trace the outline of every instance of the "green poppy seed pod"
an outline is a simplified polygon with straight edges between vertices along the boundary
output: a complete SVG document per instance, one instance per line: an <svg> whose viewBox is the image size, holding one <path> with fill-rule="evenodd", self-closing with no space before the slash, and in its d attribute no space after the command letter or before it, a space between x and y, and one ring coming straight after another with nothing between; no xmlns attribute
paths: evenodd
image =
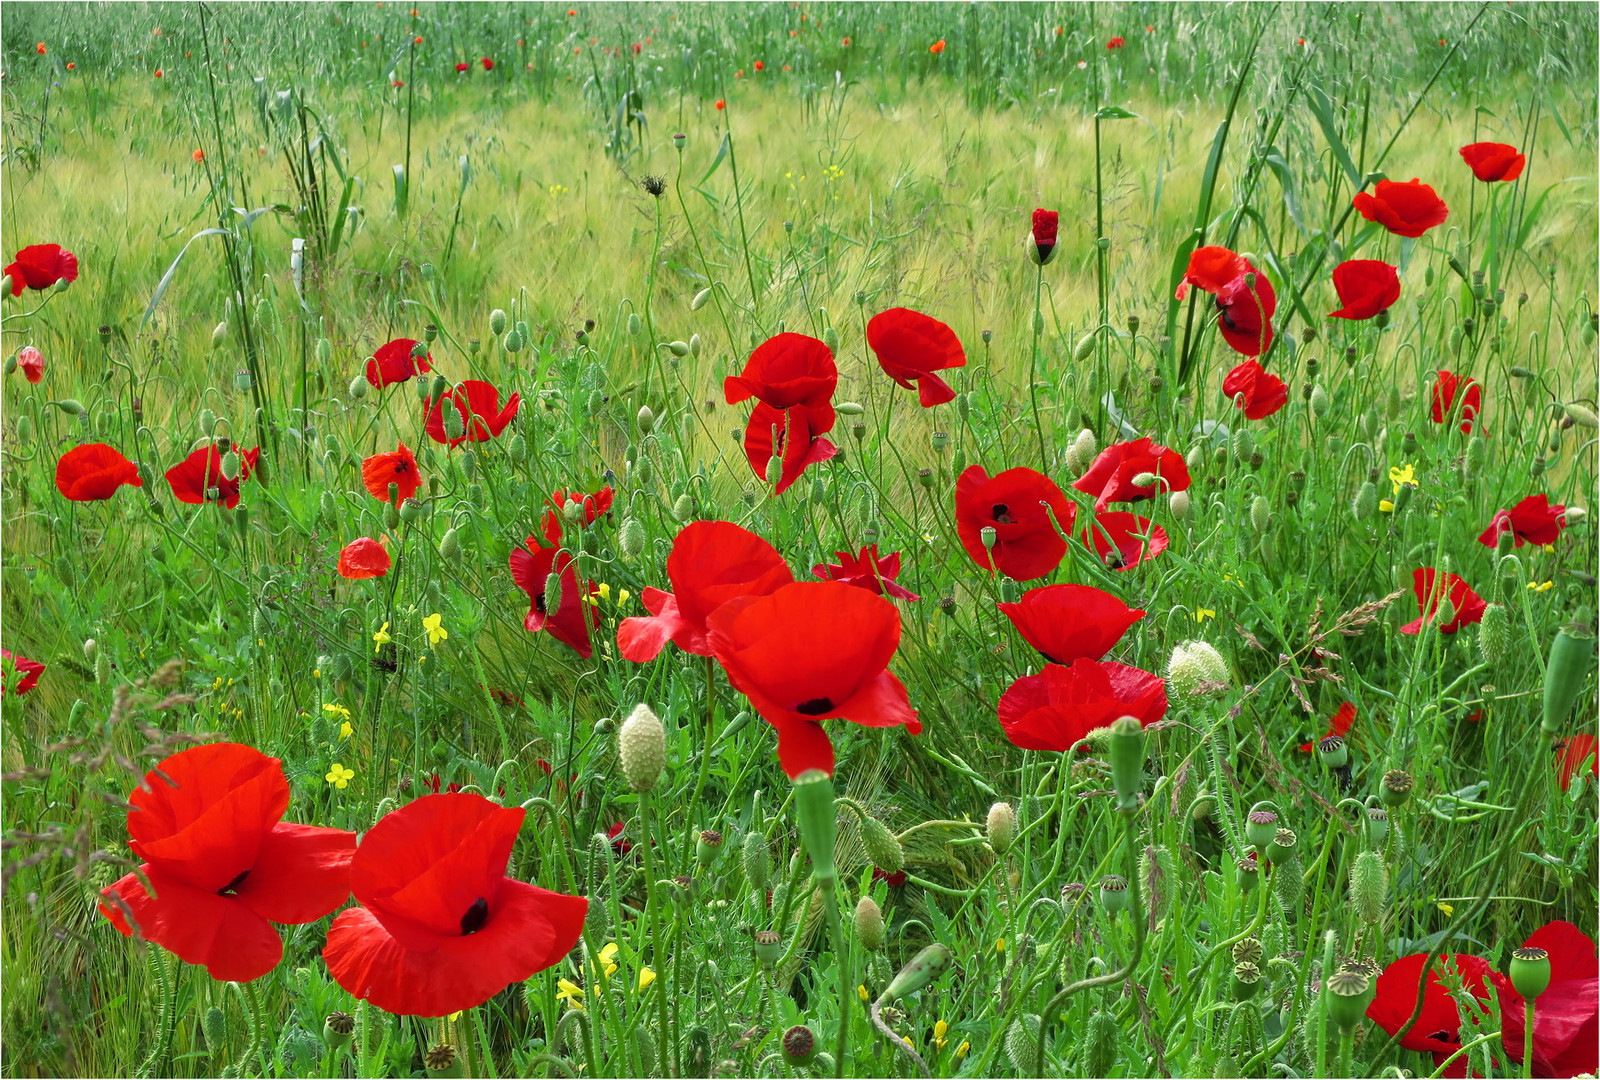
<svg viewBox="0 0 1600 1080"><path fill-rule="evenodd" d="M351 1041L355 1025L354 1017L342 1011L335 1011L326 1016L323 1032L323 1040L329 1051L336 1051L348 1045Z"/></svg>
<svg viewBox="0 0 1600 1080"><path fill-rule="evenodd" d="M1041 1024L1041 1019L1037 1014L1023 1013L1014 1020L1007 1030L1004 1042L1006 1054L1019 1075L1027 1075L1031 1070L1036 1057L1036 1051Z"/></svg>
<svg viewBox="0 0 1600 1080"><path fill-rule="evenodd" d="M804 1025L796 1025L784 1032L781 1042L782 1054L788 1065L792 1067L805 1067L813 1062L817 1054L817 1041L813 1032Z"/></svg>
<svg viewBox="0 0 1600 1080"><path fill-rule="evenodd" d="M399 510L399 514L401 521L407 524L414 524L424 516L424 503L414 498L408 497L402 501Z"/></svg>
<svg viewBox="0 0 1600 1080"><path fill-rule="evenodd" d="M698 333L692 333L688 343L691 356L699 357L702 346L702 341Z"/></svg>
<svg viewBox="0 0 1600 1080"><path fill-rule="evenodd" d="M672 144L676 150L682 151L686 144L687 138L686 134L680 132L672 134L671 139Z"/></svg>
<svg viewBox="0 0 1600 1080"><path fill-rule="evenodd" d="M1016 817L1014 809L1008 802L1000 801L991 806L986 819L986 838L992 850L999 855L1004 855L1011 847L1016 837Z"/></svg>
<svg viewBox="0 0 1600 1080"><path fill-rule="evenodd" d="M354 400L364 399L367 395L370 385L364 375L356 375L347 386L347 396Z"/></svg>
<svg viewBox="0 0 1600 1080"><path fill-rule="evenodd" d="M1090 1017L1084 1049L1082 1074L1091 1077L1103 1077L1111 1075L1117 1059L1117 1046L1121 1031L1113 1012L1108 1010L1096 1010Z"/></svg>
<svg viewBox="0 0 1600 1080"><path fill-rule="evenodd" d="M1387 838L1390 825L1388 811L1380 807L1371 807L1366 812L1367 834L1369 842L1375 847L1382 846Z"/></svg>
<svg viewBox="0 0 1600 1080"><path fill-rule="evenodd" d="M1259 882L1259 863L1254 857L1236 861L1236 880L1241 892L1246 895L1254 891Z"/></svg>
<svg viewBox="0 0 1600 1080"><path fill-rule="evenodd" d="M1352 906L1360 922L1372 926L1378 925L1383 913L1388 890L1388 880L1387 871L1382 859L1376 852L1368 850L1360 853L1352 864L1350 872L1349 893Z"/></svg>
<svg viewBox="0 0 1600 1080"><path fill-rule="evenodd" d="M1297 835L1294 831L1283 826L1275 830L1273 839L1265 854L1272 863L1282 863L1287 861L1293 853L1297 845Z"/></svg>
<svg viewBox="0 0 1600 1080"><path fill-rule="evenodd" d="M637 312L630 312L627 322L627 331L630 336L638 336L643 333L643 323Z"/></svg>
<svg viewBox="0 0 1600 1080"><path fill-rule="evenodd" d="M1326 414L1331 404L1330 397L1320 384L1315 384L1312 389L1309 401L1310 408L1314 416L1320 419Z"/></svg>
<svg viewBox="0 0 1600 1080"><path fill-rule="evenodd" d="M899 873L904 865L904 850L898 838L878 819L869 815L859 815L860 831L864 849L873 866L887 874Z"/></svg>
<svg viewBox="0 0 1600 1080"><path fill-rule="evenodd" d="M417 341L411 348L411 358L419 360L425 359L429 354L428 345L427 341Z"/></svg>
<svg viewBox="0 0 1600 1080"><path fill-rule="evenodd" d="M1259 989L1263 975L1255 962L1244 961L1235 964L1230 981L1230 998L1235 1001L1245 1001L1253 998Z"/></svg>
<svg viewBox="0 0 1600 1080"><path fill-rule="evenodd" d="M1318 758L1321 765L1331 770L1344 769L1349 764L1349 754L1348 747L1344 739L1337 735L1329 735L1320 740L1318 744Z"/></svg>
<svg viewBox="0 0 1600 1080"><path fill-rule="evenodd" d="M1250 508L1250 519L1252 527L1257 534L1265 532L1271 524L1272 519L1270 505L1265 497L1261 495L1255 495L1252 500Z"/></svg>
<svg viewBox="0 0 1600 1080"><path fill-rule="evenodd" d="M1534 1001L1547 989L1552 979L1552 968L1549 953L1542 948L1525 946L1513 951L1509 974L1514 988L1526 1001Z"/></svg>
<svg viewBox="0 0 1600 1080"><path fill-rule="evenodd" d="M1257 938L1247 937L1237 942L1232 946L1231 955L1235 963L1251 963L1258 964L1264 954L1263 944Z"/></svg>
<svg viewBox="0 0 1600 1080"><path fill-rule="evenodd" d="M1098 895L1099 901L1104 910L1113 915L1118 914L1127 908L1129 903L1128 881L1120 875L1107 875L1099 882Z"/></svg>
<svg viewBox="0 0 1600 1080"><path fill-rule="evenodd" d="M206 1010L202 1022L202 1031L207 1049L213 1058L220 1058L226 1054L228 1029L226 1015L222 1009L212 1006Z"/></svg>
<svg viewBox="0 0 1600 1080"><path fill-rule="evenodd" d="M33 425L31 417L26 414L22 414L17 417L16 428L17 436L20 442L25 443L30 442L33 434Z"/></svg>
<svg viewBox="0 0 1600 1080"><path fill-rule="evenodd" d="M700 832L696 839L696 855L698 863L704 868L709 868L719 857L725 845L723 834L716 830L707 829Z"/></svg>
<svg viewBox="0 0 1600 1080"><path fill-rule="evenodd" d="M885 938L885 926L882 910L872 896L863 895L855 906L854 923L857 938L865 949L872 953L882 948Z"/></svg>
<svg viewBox="0 0 1600 1080"><path fill-rule="evenodd" d="M997 541L997 529L993 526L984 526L980 531L980 539L986 551L991 552Z"/></svg>
<svg viewBox="0 0 1600 1080"><path fill-rule="evenodd" d="M1139 793L1142 787L1142 773L1145 755L1145 737L1143 728L1135 717L1123 716L1111 724L1109 750L1113 787L1118 794L1118 810L1126 815L1137 811Z"/></svg>
<svg viewBox="0 0 1600 1080"><path fill-rule="evenodd" d="M1548 733L1558 732L1577 699L1596 662L1596 640L1594 632L1584 625L1573 622L1560 628L1552 643L1545 673L1543 692L1542 730Z"/></svg>
<svg viewBox="0 0 1600 1080"><path fill-rule="evenodd" d="M1359 520L1368 520L1376 513L1379 500L1376 485L1370 481L1366 481L1360 487L1351 504L1352 513ZM1402 485L1402 491L1407 490L1409 485Z"/></svg>
<svg viewBox="0 0 1600 1080"><path fill-rule="evenodd" d="M439 1043L430 1048L424 1055L425 1073L428 1077L455 1078L463 1075L463 1065L454 1046L446 1043Z"/></svg>
<svg viewBox="0 0 1600 1080"><path fill-rule="evenodd" d="M665 766L666 735L661 720L647 704L639 703L618 729L618 748L623 771L632 790L639 793L648 792L655 787Z"/></svg>
<svg viewBox="0 0 1600 1080"><path fill-rule="evenodd" d="M1279 817L1274 811L1254 809L1249 812L1246 820L1245 831L1247 841L1261 851L1265 851L1273 842L1279 826Z"/></svg>
<svg viewBox="0 0 1600 1080"><path fill-rule="evenodd" d="M782 956L782 940L780 934L775 931L761 930L754 933L752 939L753 953L758 964L765 969L770 970Z"/></svg>
<svg viewBox="0 0 1600 1080"><path fill-rule="evenodd" d="M1093 354L1095 346L1095 332L1091 331L1081 336L1074 348L1071 359L1076 363L1082 363L1088 360Z"/></svg>
<svg viewBox="0 0 1600 1080"><path fill-rule="evenodd" d="M1510 626L1507 608L1501 603L1491 603L1486 606L1477 631L1479 651L1485 663L1493 667L1498 667L1510 660Z"/></svg>
<svg viewBox="0 0 1600 1080"><path fill-rule="evenodd" d="M1328 1016L1342 1031L1349 1032L1363 1021L1367 1004L1366 996L1372 982L1364 972L1349 968L1341 968L1327 978L1323 997Z"/></svg>
<svg viewBox="0 0 1600 1080"><path fill-rule="evenodd" d="M894 977L878 1000L887 1004L920 990L949 965L951 958L950 950L941 943L934 943L922 948Z"/></svg>
<svg viewBox="0 0 1600 1080"><path fill-rule="evenodd" d="M1395 807L1402 805L1408 800L1414 785L1413 779L1410 774L1402 770L1394 769L1385 773L1382 780L1381 800L1386 806Z"/></svg>
<svg viewBox="0 0 1600 1080"><path fill-rule="evenodd" d="M689 344L685 341L679 340L675 340L667 343L667 348L672 355L680 358L688 355L689 351Z"/></svg>

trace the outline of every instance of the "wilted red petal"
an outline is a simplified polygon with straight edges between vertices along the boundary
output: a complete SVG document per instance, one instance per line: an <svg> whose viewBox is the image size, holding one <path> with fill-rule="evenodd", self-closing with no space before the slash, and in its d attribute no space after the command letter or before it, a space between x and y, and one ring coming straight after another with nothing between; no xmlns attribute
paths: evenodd
<svg viewBox="0 0 1600 1080"><path fill-rule="evenodd" d="M392 560L385 546L377 540L361 537L347 545L340 553L337 570L342 577L353 580L365 579L385 576L392 565Z"/></svg>

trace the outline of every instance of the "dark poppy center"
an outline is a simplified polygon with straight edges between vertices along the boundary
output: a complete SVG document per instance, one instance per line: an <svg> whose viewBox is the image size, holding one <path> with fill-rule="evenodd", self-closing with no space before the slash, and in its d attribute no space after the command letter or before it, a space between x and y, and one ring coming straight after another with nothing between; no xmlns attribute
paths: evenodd
<svg viewBox="0 0 1600 1080"><path fill-rule="evenodd" d="M487 923L489 912L488 901L483 897L477 897L460 920L460 925L463 935L470 935L480 930Z"/></svg>
<svg viewBox="0 0 1600 1080"><path fill-rule="evenodd" d="M834 708L834 703L828 697L820 697L800 703L795 707L795 711L808 716L821 716Z"/></svg>
<svg viewBox="0 0 1600 1080"><path fill-rule="evenodd" d="M991 506L991 514L993 519L996 523L1005 524L1015 523L1013 518L1009 514L1009 508L1007 504L999 503Z"/></svg>
<svg viewBox="0 0 1600 1080"><path fill-rule="evenodd" d="M246 869L240 873L224 887L218 891L217 895L224 896L228 896L235 895L236 891L242 884L249 875L250 870Z"/></svg>
<svg viewBox="0 0 1600 1080"><path fill-rule="evenodd" d="M1114 550L1107 553L1104 557L1105 564L1109 569L1116 570L1122 569L1126 564L1120 552Z"/></svg>
<svg viewBox="0 0 1600 1080"><path fill-rule="evenodd" d="M397 475L404 475L408 470L408 464L402 460L395 463L394 470Z"/></svg>

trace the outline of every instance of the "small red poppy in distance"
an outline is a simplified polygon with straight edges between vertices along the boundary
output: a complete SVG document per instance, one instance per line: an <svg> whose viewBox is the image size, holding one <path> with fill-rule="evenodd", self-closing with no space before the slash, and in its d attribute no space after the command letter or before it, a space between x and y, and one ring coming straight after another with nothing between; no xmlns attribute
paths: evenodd
<svg viewBox="0 0 1600 1080"><path fill-rule="evenodd" d="M57 463L55 480L57 488L64 497L73 501L96 501L110 499L122 485L143 486L136 466L112 447L102 443L91 443L76 447L62 454Z"/></svg>
<svg viewBox="0 0 1600 1080"><path fill-rule="evenodd" d="M525 628L530 632L548 630L553 637L587 659L593 654L589 631L600 624L597 606L589 599L599 590L593 582L578 582L571 553L557 547L542 547L536 537L528 536L524 547L515 549L509 555L509 567L514 583L530 597L530 610L525 619ZM549 578L554 573L559 581L558 602L554 611L547 610Z"/></svg>
<svg viewBox="0 0 1600 1080"><path fill-rule="evenodd" d="M481 60L482 67L486 71L492 71L495 65L494 61L490 58L485 56Z"/></svg>
<svg viewBox="0 0 1600 1080"><path fill-rule="evenodd" d="M836 564L815 564L812 569L813 575L820 579L844 582L879 594L909 601L918 601L920 596L905 589L894 581L901 569L901 556L898 552L880 557L874 544L862 548L858 556L845 551L834 552L840 562Z"/></svg>
<svg viewBox="0 0 1600 1080"><path fill-rule="evenodd" d="M1081 657L1099 661L1111 650L1133 624L1145 616L1146 611L1128 607L1112 594L1091 586L1072 584L1056 584L1027 590L1018 602L998 603L997 607L1012 623L1024 640L1053 664L1070 664Z"/></svg>
<svg viewBox="0 0 1600 1080"><path fill-rule="evenodd" d="M400 338L389 341L377 349L366 364L365 373L369 383L378 388L406 381L419 374L431 372L431 352L419 357L412 352L419 343L413 339Z"/></svg>
<svg viewBox="0 0 1600 1080"><path fill-rule="evenodd" d="M259 447L239 452L240 472L236 477L229 478L223 475L223 456L217 445L213 444L193 451L181 462L166 471L165 476L175 498L184 503L198 505L208 501L219 503L230 509L236 508L239 501L241 484L248 479L259 458Z"/></svg>
<svg viewBox="0 0 1600 1080"><path fill-rule="evenodd" d="M1447 961L1473 996L1486 1001L1488 994L1486 979L1492 969L1486 960L1467 954L1434 957L1428 976L1421 1013L1398 1044L1405 1049L1433 1054L1437 1066L1462 1046L1461 1017L1441 977ZM1403 957L1388 965L1378 977L1374 997L1365 1014L1392 1036L1407 1024L1416 1006L1418 990L1427 954L1419 953Z"/></svg>
<svg viewBox="0 0 1600 1080"><path fill-rule="evenodd" d="M1569 790L1573 778L1582 770L1585 763L1589 764L1596 779L1600 781L1600 741L1593 734L1577 734L1556 744L1558 780L1562 791Z"/></svg>
<svg viewBox="0 0 1600 1080"><path fill-rule="evenodd" d="M365 834L350 866L351 889L360 906L341 912L330 928L323 955L331 975L349 993L395 1015L436 1017L475 1007L504 989L558 963L578 943L588 909L588 900L543 889L506 876L507 865L526 812L520 807L506 809L475 793L426 795L384 816Z"/></svg>
<svg viewBox="0 0 1600 1080"><path fill-rule="evenodd" d="M1276 295L1270 280L1240 255L1225 247L1208 245L1193 252L1184 276L1176 291L1177 299L1184 299L1190 286L1195 286L1213 295L1218 317L1217 325L1225 340L1236 351L1248 356L1258 356L1271 345L1273 338L1271 321L1276 309Z"/></svg>
<svg viewBox="0 0 1600 1080"><path fill-rule="evenodd" d="M886 669L900 642L900 614L889 600L839 581L788 583L766 596L735 598L713 612L707 620L709 646L732 684L777 731L779 762L792 779L813 768L833 773L834 749L819 721L833 717L872 727L904 726L911 735L923 730L902 683Z"/></svg>
<svg viewBox="0 0 1600 1080"><path fill-rule="evenodd" d="M714 104L716 109L719 111L726 109L726 103L724 99L717 99Z"/></svg>
<svg viewBox="0 0 1600 1080"><path fill-rule="evenodd" d="M760 72L765 69L764 61L758 60L753 63L753 67L755 71Z"/></svg>
<svg viewBox="0 0 1600 1080"><path fill-rule="evenodd" d="M189 748L163 760L129 796L128 842L150 887L132 872L102 891L101 913L126 936L135 930L188 963L205 966L214 980L247 982L271 971L282 958L283 944L272 924L306 924L326 916L345 902L350 892L350 860L356 844L353 832L282 822L291 791L279 760L238 743L217 743Z"/></svg>
<svg viewBox="0 0 1600 1080"><path fill-rule="evenodd" d="M1247 418L1253 420L1262 419L1279 411L1288 402L1288 389L1286 383L1274 375L1265 371L1257 359L1251 358L1232 369L1223 381L1222 392L1236 407L1242 408Z"/></svg>
<svg viewBox="0 0 1600 1080"><path fill-rule="evenodd" d="M1536 999L1533 1039L1533 1076L1570 1077L1595 1073L1600 1064L1600 1016L1597 1012L1597 982L1600 978L1595 942L1574 924L1554 920L1532 933L1522 947L1542 949L1549 955L1551 983ZM1492 971L1488 977L1498 990L1503 1024L1503 1046L1512 1060L1521 1063L1526 1029L1526 1002L1503 972Z"/></svg>
<svg viewBox="0 0 1600 1080"><path fill-rule="evenodd" d="M1352 703L1344 702L1330 719L1328 730L1323 738L1335 736L1344 737L1350 730L1356 718L1356 710ZM1298 751L1305 753L1310 753L1316 750L1319 740L1299 744Z"/></svg>
<svg viewBox="0 0 1600 1080"><path fill-rule="evenodd" d="M918 388L920 405L927 407L951 401L956 394L936 371L966 366L966 357L961 343L948 325L922 313L904 307L891 309L876 315L869 321L866 333L868 343L884 372L904 389Z"/></svg>
<svg viewBox="0 0 1600 1080"><path fill-rule="evenodd" d="M945 51L946 43L945 39L940 39L929 47L929 52L936 55Z"/></svg>
<svg viewBox="0 0 1600 1080"><path fill-rule="evenodd" d="M392 486L398 490L394 498L396 505L413 496L422 484L416 460L412 452L402 443L398 443L395 451L376 454L364 459L362 465L362 477L364 485L370 494L379 501L390 502Z"/></svg>
<svg viewBox="0 0 1600 1080"><path fill-rule="evenodd" d="M1431 186L1414 179L1408 182L1380 180L1372 193L1360 192L1354 196L1353 205L1363 218L1381 225L1392 234L1409 238L1418 238L1432 228L1444 223L1448 217L1448 207Z"/></svg>
<svg viewBox="0 0 1600 1080"><path fill-rule="evenodd" d="M1369 319L1392 306L1400 298L1401 288L1396 267L1381 260L1346 260L1332 270L1332 281L1342 306L1339 310L1329 313L1328 317L1355 320Z"/></svg>
<svg viewBox="0 0 1600 1080"><path fill-rule="evenodd" d="M434 441L455 447L465 440L483 442L499 436L519 412L520 394L513 391L502 410L500 403L500 393L492 384L478 380L467 380L458 386L444 390L437 401L429 397L425 402L426 417L425 430ZM453 438L448 436L444 420L446 402L460 414L463 435Z"/></svg>
<svg viewBox="0 0 1600 1080"><path fill-rule="evenodd" d="M1126 41L1124 37L1120 36L1114 36L1107 41L1106 46L1107 50L1121 49L1126 46Z"/></svg>
<svg viewBox="0 0 1600 1080"><path fill-rule="evenodd" d="M1101 511L1112 502L1135 502L1152 498L1157 494L1186 490L1191 484L1184 456L1145 437L1132 441L1113 444L1099 453L1085 473L1072 485L1075 489L1095 497L1095 510ZM1135 479L1148 475L1156 480L1145 484L1136 484Z"/></svg>
<svg viewBox="0 0 1600 1080"><path fill-rule="evenodd" d="M763 402L757 404L745 429L743 444L747 459L758 478L770 484L769 466L774 457L780 456L780 472L773 490L774 495L783 494L811 465L825 463L837 454L837 447L821 435L831 430L835 417L831 405L818 409L795 405L782 411Z"/></svg>
<svg viewBox="0 0 1600 1080"><path fill-rule="evenodd" d="M591 494L559 489L552 493L548 501L552 508L545 511L542 528L546 541L552 545L560 545L568 513L572 514L574 524L580 529L586 528L610 513L614 502L614 490L608 485ZM572 504L577 504L582 510L568 510Z"/></svg>
<svg viewBox="0 0 1600 1080"><path fill-rule="evenodd" d="M1104 566L1112 570L1126 571L1155 558L1167 549L1169 541L1166 531L1148 519L1128 511L1108 511L1093 515L1078 535L1078 539L1094 552Z"/></svg>
<svg viewBox="0 0 1600 1080"><path fill-rule="evenodd" d="M19 296L25 288L36 290L48 289L61 281L71 282L77 279L79 270L77 257L57 244L28 245L15 254L14 261L0 272L10 278L12 296Z"/></svg>
<svg viewBox="0 0 1600 1080"><path fill-rule="evenodd" d="M1438 370L1432 389L1431 417L1434 423L1445 423L1448 417L1452 417L1456 409L1458 393L1460 397L1459 414L1461 418L1460 430L1464 433L1471 433L1475 420L1482 407L1482 387L1470 377L1460 377L1446 370Z"/></svg>
<svg viewBox="0 0 1600 1080"><path fill-rule="evenodd" d="M1453 573L1438 571L1432 568L1419 568L1414 571L1414 591L1422 614L1419 618L1401 627L1400 632L1406 634L1419 634L1425 625L1433 626L1442 601L1447 599L1454 614L1448 622L1437 627L1441 633L1455 633L1464 626L1480 622L1487 606L1484 600L1475 593L1465 581Z"/></svg>
<svg viewBox="0 0 1600 1080"><path fill-rule="evenodd" d="M1164 679L1128 665L1079 658L1070 665L1048 664L1040 673L1016 679L998 702L998 717L1008 739L1019 748L1066 752L1094 730L1108 726L1123 715L1132 715L1145 727L1163 718L1168 706Z"/></svg>
<svg viewBox="0 0 1600 1080"><path fill-rule="evenodd" d="M786 331L768 339L753 351L739 375L724 378L726 402L733 405L752 398L779 410L798 405L827 413L827 423L819 425L819 430L830 430L832 426L831 397L837 385L838 371L831 349L818 338Z"/></svg>
<svg viewBox="0 0 1600 1080"><path fill-rule="evenodd" d="M456 73L465 73L470 69L470 65L466 61L456 63L455 67Z"/></svg>
<svg viewBox="0 0 1600 1080"><path fill-rule="evenodd" d="M386 576L392 565L392 560L383 542L362 536L342 549L338 561L337 572L343 577L350 580L359 580Z"/></svg>
<svg viewBox="0 0 1600 1080"><path fill-rule="evenodd" d="M1520 547L1525 543L1548 545L1556 543L1566 524L1565 506L1550 503L1546 495L1538 494L1523 499L1514 508L1498 510L1494 515L1490 524L1478 538L1480 543L1495 548L1500 532L1510 532L1514 538L1514 546Z"/></svg>
<svg viewBox="0 0 1600 1080"><path fill-rule="evenodd" d="M653 660L670 640L687 653L711 656L705 620L725 603L740 596L763 596L795 580L789 566L767 540L728 521L697 521L684 526L677 534L665 566L672 593L645 586L640 597L650 616L624 618L618 628L617 641L620 655L633 662Z"/></svg>
<svg viewBox="0 0 1600 1080"><path fill-rule="evenodd" d="M1055 570L1065 555L1077 508L1054 482L1042 474L1025 466L1009 469L990 477L980 465L967 468L958 478L955 491L955 514L958 535L966 552L981 569L999 571L1019 582L1044 577ZM984 528L994 528L993 556L982 540Z"/></svg>
<svg viewBox="0 0 1600 1080"><path fill-rule="evenodd" d="M36 687L40 677L47 667L42 663L28 659L0 647L0 659L9 663L17 676L16 684L9 691L19 696L27 693ZM0 679L0 695L6 694L11 678Z"/></svg>
<svg viewBox="0 0 1600 1080"><path fill-rule="evenodd" d="M1459 153L1478 180L1486 182L1515 181L1522 174L1527 158L1512 145L1490 142L1478 142L1461 147Z"/></svg>
<svg viewBox="0 0 1600 1080"><path fill-rule="evenodd" d="M36 385L42 381L44 370L44 359L42 354L36 347L29 345L21 348L16 355L17 364L28 383Z"/></svg>

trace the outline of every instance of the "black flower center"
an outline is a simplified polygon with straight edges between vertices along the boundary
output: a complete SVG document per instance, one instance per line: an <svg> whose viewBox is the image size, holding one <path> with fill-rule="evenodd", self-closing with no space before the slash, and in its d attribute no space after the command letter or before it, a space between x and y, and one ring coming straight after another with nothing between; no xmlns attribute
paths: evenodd
<svg viewBox="0 0 1600 1080"><path fill-rule="evenodd" d="M403 461L397 461L394 466L394 470L397 475L403 475L408 471L409 467L407 463Z"/></svg>
<svg viewBox="0 0 1600 1080"><path fill-rule="evenodd" d="M218 891L217 895L224 896L230 896L235 895L238 888L245 880L249 876L250 870L246 869L240 873L224 887Z"/></svg>
<svg viewBox="0 0 1600 1080"><path fill-rule="evenodd" d="M994 504L991 508L991 514L993 519L996 523L1005 524L1015 523L1009 514L1009 508L1007 504L1000 503Z"/></svg>
<svg viewBox="0 0 1600 1080"><path fill-rule="evenodd" d="M807 716L821 716L834 708L834 704L829 697L819 697L801 703L795 707L795 711Z"/></svg>
<svg viewBox="0 0 1600 1080"><path fill-rule="evenodd" d="M487 899L483 897L477 897L460 920L460 925L463 935L470 935L480 930L488 922L489 910Z"/></svg>

